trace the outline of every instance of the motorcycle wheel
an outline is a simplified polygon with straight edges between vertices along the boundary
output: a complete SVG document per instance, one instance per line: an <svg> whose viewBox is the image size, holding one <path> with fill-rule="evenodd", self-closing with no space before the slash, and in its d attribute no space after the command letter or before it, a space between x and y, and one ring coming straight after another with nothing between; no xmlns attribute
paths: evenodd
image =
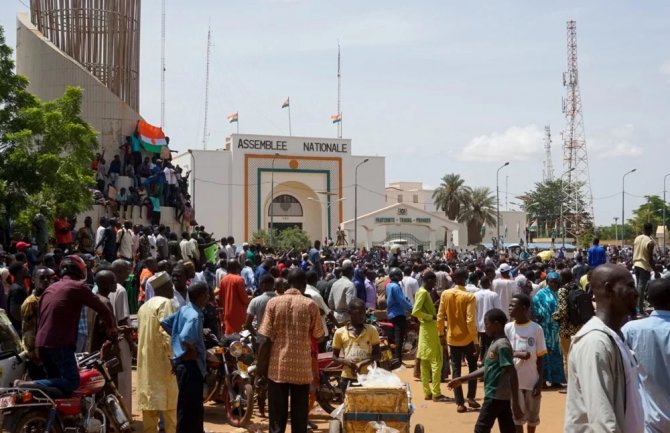
<svg viewBox="0 0 670 433"><path fill-rule="evenodd" d="M253 386L249 382L236 374L232 379L231 387L232 395L239 400L239 405L230 400L231 392L224 390L226 411L229 424L236 427L244 427L249 423L253 414L254 398Z"/></svg>
<svg viewBox="0 0 670 433"><path fill-rule="evenodd" d="M327 382L320 385L316 396L319 406L328 414L332 413L336 407L343 403L344 399L341 389L341 377L340 372L329 376L327 376Z"/></svg>
<svg viewBox="0 0 670 433"><path fill-rule="evenodd" d="M14 426L12 431L15 433L61 433L60 427L55 420L54 423L48 432L45 429L48 418L48 412L42 411L29 411L22 415ZM3 428L3 432L8 431Z"/></svg>

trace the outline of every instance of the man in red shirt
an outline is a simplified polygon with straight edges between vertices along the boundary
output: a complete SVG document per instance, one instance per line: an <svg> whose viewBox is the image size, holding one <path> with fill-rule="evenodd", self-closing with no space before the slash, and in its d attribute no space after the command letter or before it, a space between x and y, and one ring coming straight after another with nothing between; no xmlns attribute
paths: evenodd
<svg viewBox="0 0 670 433"><path fill-rule="evenodd" d="M35 343L39 356L43 363L48 379L34 381L39 385L58 388L67 393L74 391L79 385L79 372L75 356L75 350L78 326L82 307L85 305L96 311L106 327L106 333L111 338L115 338L118 333L116 326L116 320L113 313L88 287L85 283L87 272L85 262L79 256L65 256L60 265L62 279L50 285L41 296L39 306L39 319Z"/></svg>
<svg viewBox="0 0 670 433"><path fill-rule="evenodd" d="M228 274L222 278L218 289L219 303L223 310L223 316L220 321L224 324L224 334L227 335L233 334L241 331L246 319L246 311L249 300L245 287L245 283L240 274L240 264L236 258L227 261Z"/></svg>
<svg viewBox="0 0 670 433"><path fill-rule="evenodd" d="M67 251L71 251L73 242L72 229L70 224L68 220L61 216L57 218L54 222L54 226L56 241L58 247L65 252Z"/></svg>

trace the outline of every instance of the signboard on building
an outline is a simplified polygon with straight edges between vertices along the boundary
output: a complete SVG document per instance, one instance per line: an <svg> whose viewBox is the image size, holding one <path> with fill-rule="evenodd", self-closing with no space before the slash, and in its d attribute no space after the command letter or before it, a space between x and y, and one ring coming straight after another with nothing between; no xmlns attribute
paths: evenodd
<svg viewBox="0 0 670 433"><path fill-rule="evenodd" d="M375 217L375 223L382 224L431 224L431 217L410 217L404 216L402 217Z"/></svg>
<svg viewBox="0 0 670 433"><path fill-rule="evenodd" d="M238 134L234 134L227 138L226 148L234 152L246 153L249 152L257 153L300 154L308 154L338 156L351 154L351 140L347 139L329 138L293 137Z"/></svg>

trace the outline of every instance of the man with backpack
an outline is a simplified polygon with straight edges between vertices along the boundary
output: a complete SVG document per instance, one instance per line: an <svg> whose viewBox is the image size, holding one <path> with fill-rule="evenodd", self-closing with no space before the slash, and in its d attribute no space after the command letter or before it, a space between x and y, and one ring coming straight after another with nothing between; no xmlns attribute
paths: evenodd
<svg viewBox="0 0 670 433"><path fill-rule="evenodd" d="M563 358L563 364L565 368L566 378L568 378L567 364L570 346L572 337L580 330L581 326L589 320L594 314L593 306L591 301L592 295L590 290L584 291L575 282L571 270L566 268L560 272L561 285L557 292L558 302L558 309L554 312L553 317L559 324L559 342Z"/></svg>

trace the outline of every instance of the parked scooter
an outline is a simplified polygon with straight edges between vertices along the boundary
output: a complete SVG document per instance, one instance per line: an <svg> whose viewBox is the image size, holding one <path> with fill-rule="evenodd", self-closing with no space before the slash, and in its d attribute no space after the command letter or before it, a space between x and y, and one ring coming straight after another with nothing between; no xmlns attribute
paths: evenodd
<svg viewBox="0 0 670 433"><path fill-rule="evenodd" d="M108 371L120 363L117 357L104 361L105 351L109 349L111 343L106 342L100 351L85 356L78 361L80 372L80 387L68 396L59 388L44 387L28 382L16 387L0 389L0 415L3 431L14 432L48 432L103 433L107 432L126 433L131 432L131 418L123 404L122 399Z"/></svg>
<svg viewBox="0 0 670 433"><path fill-rule="evenodd" d="M253 414L254 398L254 392L248 371L248 367L254 363L253 347L240 341L240 335L227 336L221 342L213 333L207 333L205 339L209 347L206 355L207 371L204 382L203 402L211 400L224 403L229 424L238 427L243 427L249 423Z"/></svg>

